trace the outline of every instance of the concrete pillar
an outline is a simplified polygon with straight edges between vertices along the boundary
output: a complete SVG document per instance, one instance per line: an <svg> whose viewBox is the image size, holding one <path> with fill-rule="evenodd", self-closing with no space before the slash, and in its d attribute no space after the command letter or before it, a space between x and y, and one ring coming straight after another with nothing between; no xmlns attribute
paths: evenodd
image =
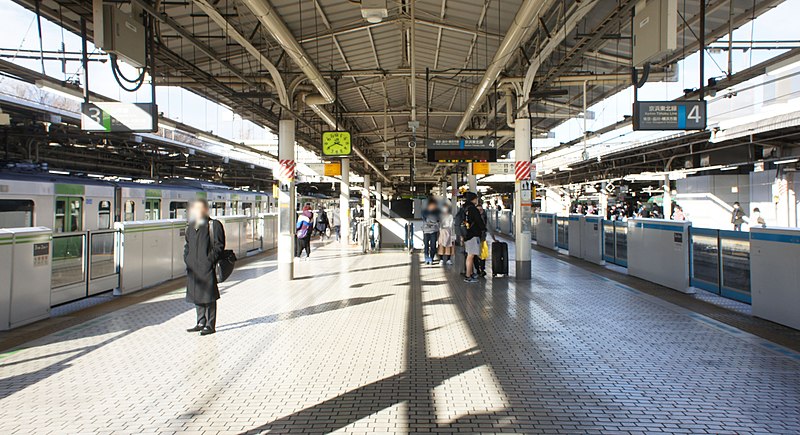
<svg viewBox="0 0 800 435"><path fill-rule="evenodd" d="M382 184L379 180L376 184L376 218L381 220L383 213L383 203Z"/></svg>
<svg viewBox="0 0 800 435"><path fill-rule="evenodd" d="M516 180L514 195L514 223L516 280L526 280L531 278L531 206L530 189L524 204L523 199L522 183ZM531 158L530 118L518 118L515 122L515 159L519 162L530 162Z"/></svg>
<svg viewBox="0 0 800 435"><path fill-rule="evenodd" d="M363 203L362 206L365 212L365 222L369 221L371 214L371 200L370 196L372 191L370 186L371 178L369 174L364 174L364 185L363 189L362 198Z"/></svg>
<svg viewBox="0 0 800 435"><path fill-rule="evenodd" d="M664 179L664 191L662 205L664 219L671 219L672 213L672 202L670 182L670 174L665 174Z"/></svg>
<svg viewBox="0 0 800 435"><path fill-rule="evenodd" d="M451 209L451 213L454 215L458 212L458 174L454 172L451 176L452 182Z"/></svg>
<svg viewBox="0 0 800 435"><path fill-rule="evenodd" d="M340 202L339 206L341 227L340 232L341 236L340 243L345 246L349 245L350 223L350 217L349 200L350 196L349 177L349 158L342 158L341 163L341 171Z"/></svg>
<svg viewBox="0 0 800 435"><path fill-rule="evenodd" d="M443 203L447 201L447 182L445 181L441 181L439 186L440 194L442 202Z"/></svg>
<svg viewBox="0 0 800 435"><path fill-rule="evenodd" d="M469 165L468 163L468 181L469 191L470 191L477 194L478 193L477 186L477 178L475 174L474 173L473 167L474 163L470 163Z"/></svg>
<svg viewBox="0 0 800 435"><path fill-rule="evenodd" d="M279 222L278 251L277 255L279 279L284 280L292 280L294 272L295 236L296 208L296 197L294 176L295 146L295 120L280 120L279 125L279 132L278 157L281 162L290 161L291 165L287 166L292 168L292 172L288 176L282 172L279 176L278 215ZM281 170L286 165L281 164Z"/></svg>

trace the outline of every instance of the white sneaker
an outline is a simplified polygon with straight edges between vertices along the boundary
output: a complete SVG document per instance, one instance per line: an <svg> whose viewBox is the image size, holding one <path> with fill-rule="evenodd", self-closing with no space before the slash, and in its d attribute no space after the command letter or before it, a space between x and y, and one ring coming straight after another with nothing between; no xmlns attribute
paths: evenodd
<svg viewBox="0 0 800 435"><path fill-rule="evenodd" d="M449 259L448 259L446 263L448 266L452 266L453 265L453 261Z"/></svg>

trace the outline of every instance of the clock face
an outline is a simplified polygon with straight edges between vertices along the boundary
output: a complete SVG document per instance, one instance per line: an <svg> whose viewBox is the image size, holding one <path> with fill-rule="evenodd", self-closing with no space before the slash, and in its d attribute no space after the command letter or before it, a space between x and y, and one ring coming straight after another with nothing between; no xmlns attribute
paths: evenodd
<svg viewBox="0 0 800 435"><path fill-rule="evenodd" d="M323 132L322 137L322 147L323 155L328 156L349 156L351 153L351 137L349 132L335 131Z"/></svg>

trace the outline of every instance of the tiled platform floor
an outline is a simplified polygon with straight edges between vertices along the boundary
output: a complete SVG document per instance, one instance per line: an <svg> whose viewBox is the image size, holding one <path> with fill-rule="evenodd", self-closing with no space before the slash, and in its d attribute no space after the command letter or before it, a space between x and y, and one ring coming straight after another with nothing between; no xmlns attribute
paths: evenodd
<svg viewBox="0 0 800 435"><path fill-rule="evenodd" d="M278 282L271 257L242 267L226 285L220 304L218 334L206 337L184 332L193 322L193 309L183 301L181 290L123 309L27 344L21 351L0 355L0 433L324 433L329 432L384 433L456 432L467 433L800 433L800 357L758 338L641 293L553 257L534 251L534 281L522 285L503 279L467 286L457 274L436 266L421 265L419 256L395 252L363 256L328 245L312 254L312 261L297 263L295 282Z"/></svg>

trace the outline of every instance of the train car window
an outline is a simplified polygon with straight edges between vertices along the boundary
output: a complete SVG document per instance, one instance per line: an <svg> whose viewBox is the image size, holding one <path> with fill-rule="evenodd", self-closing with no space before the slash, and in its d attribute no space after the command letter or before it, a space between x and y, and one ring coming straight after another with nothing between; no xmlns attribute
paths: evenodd
<svg viewBox="0 0 800 435"><path fill-rule="evenodd" d="M145 199L145 220L157 220L161 218L160 207L161 199Z"/></svg>
<svg viewBox="0 0 800 435"><path fill-rule="evenodd" d="M169 219L187 219L187 214L188 202L172 201L170 204L170 214Z"/></svg>
<svg viewBox="0 0 800 435"><path fill-rule="evenodd" d="M29 227L33 226L33 218L34 202L29 200L0 200L0 228L14 228Z"/></svg>
<svg viewBox="0 0 800 435"><path fill-rule="evenodd" d="M100 201L98 205L98 229L107 229L111 228L111 201Z"/></svg>
<svg viewBox="0 0 800 435"><path fill-rule="evenodd" d="M253 214L253 204L248 202L243 202L242 205L242 214L248 216L252 216Z"/></svg>
<svg viewBox="0 0 800 435"><path fill-rule="evenodd" d="M225 216L225 209L226 203L224 202L213 202L211 211L212 217L221 216Z"/></svg>
<svg viewBox="0 0 800 435"><path fill-rule="evenodd" d="M83 199L79 197L68 197L61 196L56 197L55 208L55 226L54 230L58 233L82 231L82 207Z"/></svg>
<svg viewBox="0 0 800 435"><path fill-rule="evenodd" d="M135 201L130 200L125 202L124 206L123 215L123 221L135 221Z"/></svg>
<svg viewBox="0 0 800 435"><path fill-rule="evenodd" d="M231 206L232 211L232 215L238 215L239 213L239 201L232 201Z"/></svg>

